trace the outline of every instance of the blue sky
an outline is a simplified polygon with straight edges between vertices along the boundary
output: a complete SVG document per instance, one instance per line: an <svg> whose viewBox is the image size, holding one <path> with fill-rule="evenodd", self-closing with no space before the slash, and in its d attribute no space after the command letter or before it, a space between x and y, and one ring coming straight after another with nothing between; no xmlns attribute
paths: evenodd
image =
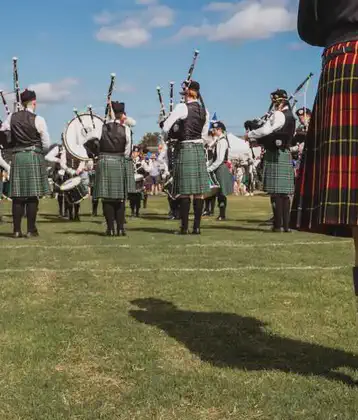
<svg viewBox="0 0 358 420"><path fill-rule="evenodd" d="M311 70L315 75L307 94L308 106L312 105L319 75L321 50L304 45L299 41L296 31L297 0L248 0L233 2L213 2L201 0L89 0L83 1L63 0L59 2L39 0L35 2L22 2L21 8L8 7L2 10L2 43L0 69L0 85L5 91L12 88L12 56L18 56L21 89L31 86L37 89L39 104L38 113L46 118L53 143L58 142L65 123L73 117L72 108L84 109L89 103L102 116L111 72L117 73L117 89L112 99L126 101L127 113L136 119L135 141L139 141L144 132L157 130L156 122L159 110L155 86L161 85L167 101L169 80L175 81L177 93L180 83L186 77L194 49L200 49L200 54L194 77L201 82L205 103L211 113L215 111L234 133L241 133L244 120L264 115L268 105L270 92L279 87L292 92Z"/></svg>

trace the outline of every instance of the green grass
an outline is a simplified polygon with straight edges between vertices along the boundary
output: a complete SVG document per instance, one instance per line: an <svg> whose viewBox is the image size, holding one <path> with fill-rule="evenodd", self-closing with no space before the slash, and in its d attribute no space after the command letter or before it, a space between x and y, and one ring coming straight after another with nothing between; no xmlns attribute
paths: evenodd
<svg viewBox="0 0 358 420"><path fill-rule="evenodd" d="M272 234L259 224L270 216L269 200L265 197L243 198L232 197L229 203L229 221L204 220L201 236L176 237L170 233L178 224L166 219L167 206L164 198L153 198L140 220L128 220L128 238L107 238L99 235L104 231L103 218L90 218L88 200L83 204L81 224L56 220L57 209L55 200L41 201L38 227L42 236L34 240L11 240L6 235L11 232L11 223L0 226L1 280L0 341L0 420L178 419L183 420L265 419L272 420L311 419L358 419L358 375L357 332L351 274L353 251L351 241L302 233ZM9 203L1 206L4 214L9 214Z"/></svg>

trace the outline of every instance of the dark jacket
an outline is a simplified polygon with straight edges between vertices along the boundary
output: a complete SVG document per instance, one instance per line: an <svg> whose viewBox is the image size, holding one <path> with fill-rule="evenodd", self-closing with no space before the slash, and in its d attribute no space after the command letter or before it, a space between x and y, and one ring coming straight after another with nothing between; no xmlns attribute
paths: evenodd
<svg viewBox="0 0 358 420"><path fill-rule="evenodd" d="M301 39L312 46L328 47L337 43L349 41L358 40L358 0L300 0L298 16L298 32Z"/></svg>

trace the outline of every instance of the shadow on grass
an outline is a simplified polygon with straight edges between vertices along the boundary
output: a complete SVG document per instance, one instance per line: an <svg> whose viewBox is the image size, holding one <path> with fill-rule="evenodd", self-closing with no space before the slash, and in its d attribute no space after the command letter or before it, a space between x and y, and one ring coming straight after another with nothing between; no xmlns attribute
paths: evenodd
<svg viewBox="0 0 358 420"><path fill-rule="evenodd" d="M334 370L344 367L358 370L358 356L347 352L276 335L265 330L266 324L255 318L242 316L232 313L210 312L197 312L178 309L173 303L154 298L147 298L130 301L134 305L144 310L129 310L130 315L139 322L159 328L185 346L202 360L218 367L227 367L251 371L274 370L306 376L319 376L329 380L342 382L350 386L358 385L350 376Z"/></svg>

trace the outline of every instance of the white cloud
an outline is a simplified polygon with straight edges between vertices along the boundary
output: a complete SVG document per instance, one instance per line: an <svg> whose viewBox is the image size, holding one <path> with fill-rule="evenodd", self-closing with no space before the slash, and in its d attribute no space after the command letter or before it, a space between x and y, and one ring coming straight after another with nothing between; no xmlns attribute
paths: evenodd
<svg viewBox="0 0 358 420"><path fill-rule="evenodd" d="M37 100L40 104L44 104L57 103L69 99L72 93L72 88L78 84L77 80L72 78L68 78L57 82L52 83L48 82L37 83L28 86L28 89L34 90L36 92Z"/></svg>
<svg viewBox="0 0 358 420"><path fill-rule="evenodd" d="M174 10L167 6L158 4L158 2L153 0L137 0L136 3L145 7L133 11L117 13L112 13L105 11L94 17L95 23L102 25L95 34L98 41L116 44L124 48L132 48L139 47L149 42L152 37L152 30L156 28L163 28L170 27L174 22L175 15ZM123 14L126 17L123 19Z"/></svg>
<svg viewBox="0 0 358 420"><path fill-rule="evenodd" d="M235 4L234 3L224 2L212 2L205 6L203 10L205 11L216 12L224 11L228 11L234 8L235 6Z"/></svg>
<svg viewBox="0 0 358 420"><path fill-rule="evenodd" d="M205 37L210 41L241 41L251 39L261 39L268 38L280 32L292 31L296 25L296 14L290 7L292 3L288 0L245 0L238 3L220 3L210 3L205 10L218 8L222 11L231 11L230 16L228 16L221 22L214 24L205 23L198 26L186 26L181 28L174 38L176 40L180 40L193 37Z"/></svg>

